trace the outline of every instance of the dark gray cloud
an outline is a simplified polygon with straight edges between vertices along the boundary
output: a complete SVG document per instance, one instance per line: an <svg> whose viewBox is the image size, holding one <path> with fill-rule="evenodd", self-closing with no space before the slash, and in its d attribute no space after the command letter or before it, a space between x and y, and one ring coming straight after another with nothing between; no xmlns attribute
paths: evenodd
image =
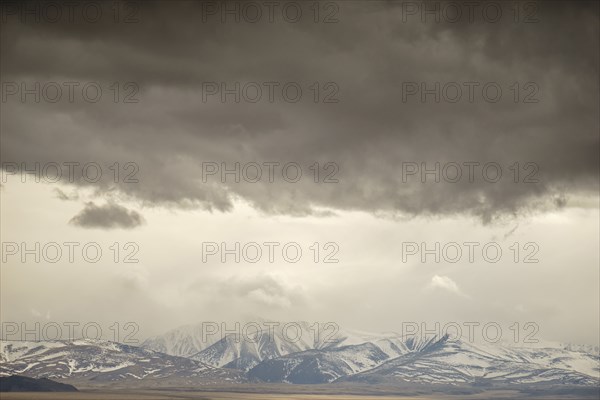
<svg viewBox="0 0 600 400"><path fill-rule="evenodd" d="M144 223L144 218L136 210L131 210L112 202L99 206L92 202L88 202L83 210L81 211L69 221L71 224L85 228L93 228L112 229L117 228L130 229L138 227Z"/></svg>
<svg viewBox="0 0 600 400"><path fill-rule="evenodd" d="M500 22L424 23L414 16L404 23L402 6L395 2L339 2L338 24L316 24L308 17L293 25L278 18L275 23L220 23L216 17L202 23L201 3L172 1L144 3L138 24L56 24L8 22L2 26L2 82L98 81L104 90L101 102L22 103L12 99L3 104L1 160L34 162L95 161L103 165L103 176L95 184L99 193L116 190L151 205L231 210L234 199L242 198L264 212L298 215L313 213L317 207L415 215L474 214L488 221L498 216L560 206L569 195L598 194L599 100L598 4L581 2L541 2L536 23L515 23L508 9ZM297 81L303 89L302 101L287 104L278 94L274 103L263 100L256 103L220 101L216 95L203 103L202 82L249 83ZM221 182L214 177L202 182L202 163L298 162L303 168L303 176L297 183L287 183L276 169L275 183ZM416 95L402 102L403 82L448 83L480 82L474 101L444 102L419 102ZM414 177L405 183L402 178L403 163L462 163L479 162L474 181L468 183L466 166L460 182L423 183ZM139 84L138 103L112 102L111 82L131 82ZM336 82L338 103L313 103L312 83ZM336 162L338 183L314 183L310 165ZM496 82L504 92L498 103L483 100L480 89L487 82ZM504 173L496 184L482 178L481 165L495 161ZM522 103L526 83L535 82L537 103ZM124 181L126 162L136 162L138 183ZM122 166L119 180L108 167L117 162ZM519 81L519 102L515 104L511 87ZM91 185L75 170L77 184ZM536 182L522 182L535 169ZM517 161L520 173L515 184L513 166ZM321 170L320 180L330 171Z"/></svg>

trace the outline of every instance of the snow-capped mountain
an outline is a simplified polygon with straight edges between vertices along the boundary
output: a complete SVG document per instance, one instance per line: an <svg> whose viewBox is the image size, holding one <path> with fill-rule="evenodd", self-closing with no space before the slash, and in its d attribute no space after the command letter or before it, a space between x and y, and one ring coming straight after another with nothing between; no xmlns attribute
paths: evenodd
<svg viewBox="0 0 600 400"><path fill-rule="evenodd" d="M377 383L468 384L512 384L563 383L577 385L597 385L600 381L600 360L597 349L584 346L549 344L545 346L523 347L485 343L477 344L446 337L421 337L415 336L403 337L396 333L379 334L353 331L337 330L328 335L315 335L314 326L307 323L299 323L302 332L291 340L281 329L284 324L251 340L232 334L213 336L211 341L201 340L202 326L183 328L146 341L144 347L179 354L186 354L188 358L217 367L233 368L246 371L249 378L267 382L295 383L299 384L345 382ZM200 349L195 354L192 349Z"/></svg>
<svg viewBox="0 0 600 400"><path fill-rule="evenodd" d="M309 350L263 361L248 372L249 377L266 382L279 382L301 384L328 383L332 382L341 377L351 375L361 371L369 370L381 364L390 357L372 343L364 343L362 344L322 350Z"/></svg>
<svg viewBox="0 0 600 400"><path fill-rule="evenodd" d="M143 343L142 347L172 355L181 355L217 367L235 368L246 371L263 361L308 350L333 348L338 347L350 337L331 328L326 332L316 330L315 326L305 322L298 322L291 326L281 323L259 332L254 331L250 334L242 332L242 328L232 333L207 335L206 328L201 325L185 327L170 331L163 335L150 338Z"/></svg>
<svg viewBox="0 0 600 400"><path fill-rule="evenodd" d="M486 343L472 343L448 337L403 337L397 333L378 334L350 331L333 331L325 335L315 334L313 326L303 323L297 325L293 335L279 328L258 335L242 337L229 332L225 335L202 336L201 327L186 327L149 340L139 347L104 341L88 340L45 342L0 341L0 376L17 374L37 378L54 378L68 383L105 384L143 387L164 385L179 386L223 385L250 382L304 384L372 384L393 387L420 386L426 389L436 385L463 387L510 387L570 385L593 390L600 386L600 359L597 348L582 346L548 344L526 347ZM166 354L153 349L188 355L186 357Z"/></svg>
<svg viewBox="0 0 600 400"><path fill-rule="evenodd" d="M382 340L337 348L303 352L265 361L248 371L250 377L270 382L307 383L350 382L389 384L415 383L430 384L496 384L507 385L530 384L564 384L597 386L600 382L600 359L598 355L582 351L573 351L566 348L514 348L497 345L476 345L444 336L420 340L409 338L395 348L400 354L396 356L382 351Z"/></svg>
<svg viewBox="0 0 600 400"><path fill-rule="evenodd" d="M147 339L142 343L142 347L159 352L175 356L189 357L205 349L219 340L218 336L212 335L207 335L203 336L203 327L200 323L199 325L189 325L180 327L169 331L164 334Z"/></svg>
<svg viewBox="0 0 600 400"><path fill-rule="evenodd" d="M556 384L598 386L600 382L600 372L598 355L558 348L510 348L499 346L469 344L459 340L451 341L444 337L434 341L424 349L413 351L399 357L387 361L375 368L356 374L339 378L340 382L386 383L393 384L404 383L494 385L508 386L523 384Z"/></svg>
<svg viewBox="0 0 600 400"><path fill-rule="evenodd" d="M87 340L34 342L28 341L0 341L0 376L21 375L37 378L53 378L65 380L104 382L115 382L133 379L137 380L187 378L192 379L199 384L205 383L240 382L244 380L242 374L224 369L218 369L194 360L168 355L137 347L107 341Z"/></svg>

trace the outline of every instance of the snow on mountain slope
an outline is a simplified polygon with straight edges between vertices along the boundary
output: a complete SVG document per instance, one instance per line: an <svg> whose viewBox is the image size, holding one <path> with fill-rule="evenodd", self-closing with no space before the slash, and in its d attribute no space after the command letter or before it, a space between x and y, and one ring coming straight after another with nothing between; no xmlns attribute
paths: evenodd
<svg viewBox="0 0 600 400"><path fill-rule="evenodd" d="M596 385L600 382L598 366L600 360L597 355L579 351L572 351L562 348L533 349L505 347L491 344L477 345L458 340L450 340L446 337L441 337L413 348L409 353L387 361L375 368L351 376L343 377L339 381L367 382L374 383L397 381L427 383L479 383L483 381L506 384L557 383L579 385Z"/></svg>
<svg viewBox="0 0 600 400"><path fill-rule="evenodd" d="M13 375L17 374L37 378L71 378L93 380L99 382L120 381L130 379L138 380L152 378L192 377L201 382L218 382L224 379L244 380L236 371L219 370L197 361L168 355L141 348L101 340L77 340L70 341L36 342L0 341L0 350L3 359L8 360L0 365L0 376Z"/></svg>
<svg viewBox="0 0 600 400"><path fill-rule="evenodd" d="M226 368L216 368L194 359L168 355L150 350L106 341L87 340L44 342L0 341L0 376L19 374L36 378L49 378L111 384L156 381L177 384L201 385L246 382L248 378L262 381L301 384L340 382L355 382L375 384L398 384L505 385L561 384L597 387L600 381L599 356L581 347L510 347L493 344L474 344L446 337L421 339L374 335L367 337L373 341L349 345L343 343L363 341L359 337L341 336L327 346L317 341L283 341L279 334L261 337L254 343L239 341L233 336L226 337L199 353L212 363L248 370L248 374Z"/></svg>
<svg viewBox="0 0 600 400"><path fill-rule="evenodd" d="M496 343L472 343L443 336L412 336L404 337L396 333L374 333L340 330L316 334L313 325L298 322L299 332L292 331L283 332L283 322L275 329L250 338L234 334L202 336L202 326L185 327L148 340L142 346L185 355L189 358L216 367L234 368L247 372L249 377L269 382L316 383L340 381L377 382L402 382L454 384L487 384L491 382L507 384L553 383L561 382L579 385L598 385L600 374L598 349L587 346L562 345L554 343L541 343L527 347Z"/></svg>
<svg viewBox="0 0 600 400"><path fill-rule="evenodd" d="M268 382L282 382L300 384L325 383L333 381L337 378L372 368L380 364L390 357L370 342L357 345L353 345L323 350L310 350L264 361L248 372L249 377Z"/></svg>
<svg viewBox="0 0 600 400"><path fill-rule="evenodd" d="M152 337L143 342L141 347L170 355L177 356L188 357L201 351L210 346L220 339L214 335L206 335L203 337L203 329L202 325L188 325L171 330L161 335Z"/></svg>
<svg viewBox="0 0 600 400"><path fill-rule="evenodd" d="M269 382L308 383L323 383L332 382L339 378L373 369L387 361L412 352L426 351L435 347L437 342L433 339L422 340L410 339L403 341L400 336L386 335L351 334L347 336L343 336L343 340L328 348L294 353L278 358L268 359L257 365L248 372L249 377Z"/></svg>
<svg viewBox="0 0 600 400"><path fill-rule="evenodd" d="M234 368L246 371L265 360L313 349L324 349L338 347L348 340L348 336L332 329L320 332L315 330L315 326L305 322L295 322L286 327L286 323L279 323L271 328L266 327L258 334L244 334L243 327L233 333L207 335L205 326L205 335L202 334L203 330L202 325L184 327L180 329L173 330L163 335L154 337L144 342L142 347L175 355L180 355L218 367ZM392 345L382 344L389 351L394 352Z"/></svg>

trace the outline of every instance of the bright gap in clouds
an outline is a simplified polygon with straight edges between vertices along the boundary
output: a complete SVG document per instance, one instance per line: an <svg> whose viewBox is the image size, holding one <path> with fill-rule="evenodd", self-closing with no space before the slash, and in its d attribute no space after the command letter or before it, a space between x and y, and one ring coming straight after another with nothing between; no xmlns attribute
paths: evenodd
<svg viewBox="0 0 600 400"><path fill-rule="evenodd" d="M10 181L2 187L2 242L98 242L105 252L99 263L67 262L64 258L56 263L21 263L18 257L9 258L2 268L2 319L51 315L54 320L85 320L89 314L102 321L131 320L138 322L142 335L156 334L181 325L203 320L232 320L257 317L276 320L324 320L366 331L399 330L403 321L496 321L507 327L514 321L535 321L540 327L540 338L596 344L598 339L599 283L597 244L599 240L598 209L574 207L486 225L474 218L462 217L395 219L377 217L363 212L338 212L329 217L266 216L240 201L230 213L144 207L116 196L111 201L143 215L144 223L134 229L83 228L68 222L90 201L105 204L83 189L75 193L71 187ZM254 242L262 246L263 256L258 262L235 261L230 254L223 263L219 253L203 260L203 242L234 244ZM268 259L264 242L295 243L304 251L299 262L287 262L277 250L272 264ZM116 242L121 245L132 242L139 246L135 263L113 262L110 246ZM480 250L487 243L498 243L503 257L497 262L487 261ZM323 263L325 243L335 243L337 263ZM425 246L420 253L405 255L406 244ZM479 242L470 261L466 242ZM320 245L319 262L314 261L313 243ZM439 243L439 263L431 251ZM455 262L457 245L464 252ZM530 255L537 263L522 262ZM582 199L579 204L597 201ZM34 273L41 279L28 279Z"/></svg>

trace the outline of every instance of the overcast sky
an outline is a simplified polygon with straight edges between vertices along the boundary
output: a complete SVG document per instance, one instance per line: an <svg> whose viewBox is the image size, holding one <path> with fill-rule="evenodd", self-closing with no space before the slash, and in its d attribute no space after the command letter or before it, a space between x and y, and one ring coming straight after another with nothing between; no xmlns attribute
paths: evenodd
<svg viewBox="0 0 600 400"><path fill-rule="evenodd" d="M139 323L141 337L202 320L271 319L330 321L365 331L398 330L402 321L496 321L506 328L516 321L538 323L540 339L598 344L600 304L599 245L599 11L594 2L546 2L534 8L503 6L497 22L485 2L453 23L447 3L438 3L441 15L420 14L423 3L360 1L320 3L318 16L308 1L274 9L271 23L267 9L258 3L263 16L252 24L253 10L233 1L229 9L242 14L221 14L221 2L155 1L115 10L100 2L101 16L91 23L76 8L71 21L64 5L57 23L51 10L36 10L41 20L12 8L2 10L0 67L2 80L1 149L2 321L98 321L105 327L114 321ZM8 242L33 246L56 242L98 243L104 254L98 263L87 262L76 249L73 264L64 255L57 263L22 261ZM264 254L257 263L232 258L203 253L208 243L260 243ZM411 253L410 242L434 248L438 244L477 242L472 262L464 245L457 263L442 254L440 262ZM286 261L280 250L289 242L303 251L299 262ZM492 242L504 252L496 263L483 257L481 248ZM19 173L23 163L30 170L39 162L41 179ZM264 242L278 242L274 262L269 262ZM239 164L239 183L232 173L221 176L222 169L233 169ZM118 263L110 246L118 242ZM62 168L61 179L54 179L57 164ZM132 253L136 263L122 262Z"/></svg>

